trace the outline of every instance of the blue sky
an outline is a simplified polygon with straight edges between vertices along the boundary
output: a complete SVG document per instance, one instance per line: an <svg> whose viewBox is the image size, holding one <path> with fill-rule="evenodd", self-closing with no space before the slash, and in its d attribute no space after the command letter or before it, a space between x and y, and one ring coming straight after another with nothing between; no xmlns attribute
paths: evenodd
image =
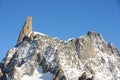
<svg viewBox="0 0 120 80"><path fill-rule="evenodd" d="M118 0L0 0L0 46L0 60L2 60L4 56L5 57L7 50L13 48L16 43L19 33L24 23L27 16L32 16L33 18L33 30L36 31L41 32L45 34L49 35L52 37L58 37L63 40L66 40L73 37L77 38L78 37L82 35L87 33L89 31L93 31L101 33L104 38L107 42L111 42L116 45L116 47L120 49L120 5L120 1Z"/></svg>

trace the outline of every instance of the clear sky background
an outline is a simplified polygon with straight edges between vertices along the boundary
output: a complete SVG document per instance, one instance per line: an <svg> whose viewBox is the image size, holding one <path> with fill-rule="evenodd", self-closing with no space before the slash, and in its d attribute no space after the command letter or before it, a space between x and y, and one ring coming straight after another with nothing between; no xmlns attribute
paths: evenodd
<svg viewBox="0 0 120 80"><path fill-rule="evenodd" d="M58 37L63 40L66 40L73 37L77 38L78 37L82 35L87 33L89 31L93 31L101 33L107 43L110 42L111 42L116 45L116 47L120 49L120 0L0 0L0 60L2 60L4 56L5 57L7 50L13 48L16 43L19 33L28 15L33 17L33 30L36 31L41 32L45 34L49 35L52 37Z"/></svg>

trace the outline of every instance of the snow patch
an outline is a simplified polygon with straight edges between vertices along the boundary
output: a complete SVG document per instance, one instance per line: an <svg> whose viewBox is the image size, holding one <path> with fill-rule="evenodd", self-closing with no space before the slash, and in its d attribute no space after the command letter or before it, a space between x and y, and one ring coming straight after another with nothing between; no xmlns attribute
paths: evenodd
<svg viewBox="0 0 120 80"><path fill-rule="evenodd" d="M49 72L45 73L42 73L42 67L39 67L35 69L33 75L32 76L26 75L25 74L21 80L52 80L53 79L53 75Z"/></svg>
<svg viewBox="0 0 120 80"><path fill-rule="evenodd" d="M70 41L76 38L71 38L66 41Z"/></svg>
<svg viewBox="0 0 120 80"><path fill-rule="evenodd" d="M35 36L37 34L45 36L48 36L44 34L39 32L34 31Z"/></svg>

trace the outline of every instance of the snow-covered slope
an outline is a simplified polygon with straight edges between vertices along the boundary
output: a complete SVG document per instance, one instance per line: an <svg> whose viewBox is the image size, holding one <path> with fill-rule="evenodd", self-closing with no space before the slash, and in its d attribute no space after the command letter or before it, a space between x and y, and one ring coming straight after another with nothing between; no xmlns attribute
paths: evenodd
<svg viewBox="0 0 120 80"><path fill-rule="evenodd" d="M111 43L107 44L100 34L98 33L92 32L88 32L87 34L76 39L69 39L68 41L64 41L60 40L57 38L52 38L44 34L37 32L30 32L30 33L19 40L23 40L13 48L9 50L8 51L5 58L3 60L0 64L0 80L120 80L120 51ZM24 32L20 34L24 35Z"/></svg>

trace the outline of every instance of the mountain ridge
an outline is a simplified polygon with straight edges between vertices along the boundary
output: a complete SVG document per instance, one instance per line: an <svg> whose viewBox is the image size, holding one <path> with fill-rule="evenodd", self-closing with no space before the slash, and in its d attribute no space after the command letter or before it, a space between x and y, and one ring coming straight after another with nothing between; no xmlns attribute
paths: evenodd
<svg viewBox="0 0 120 80"><path fill-rule="evenodd" d="M5 58L4 58L0 64L0 80L34 80L32 79L39 80L119 80L120 78L120 65L119 67L120 61L120 51L111 43L107 44L103 38L101 34L91 31L90 31L85 35L78 38L69 39L66 41L61 40L57 38L53 38L46 35L38 32L32 31L32 17L28 17L21 31L16 44L15 47L9 50L8 51Z"/></svg>

